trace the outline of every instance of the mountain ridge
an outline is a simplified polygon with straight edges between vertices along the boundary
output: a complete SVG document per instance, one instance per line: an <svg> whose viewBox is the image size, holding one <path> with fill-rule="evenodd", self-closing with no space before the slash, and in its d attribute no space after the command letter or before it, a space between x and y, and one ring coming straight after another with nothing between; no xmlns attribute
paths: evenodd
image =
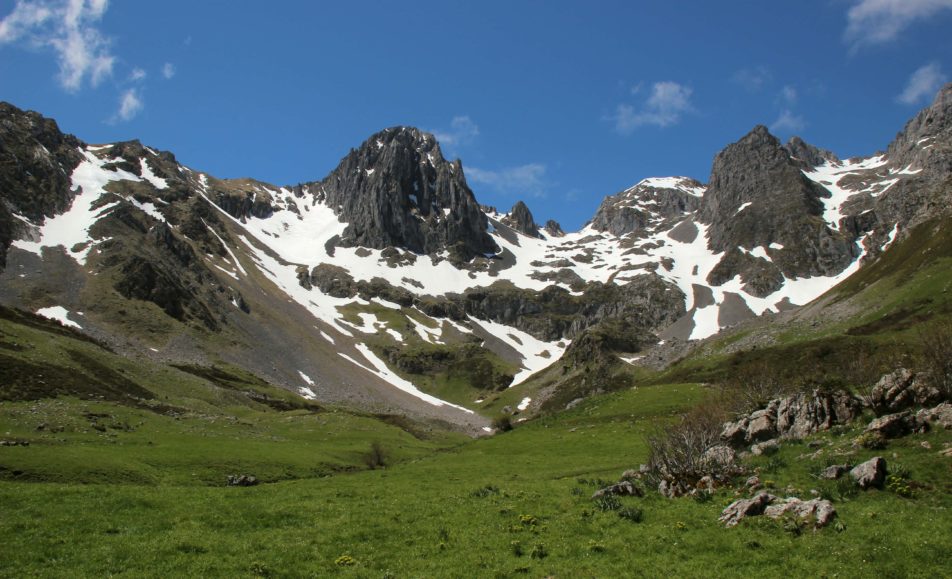
<svg viewBox="0 0 952 579"><path fill-rule="evenodd" d="M219 179L180 165L172 153L155 151L135 141L96 146L59 133L54 122L5 104L0 109L0 183L12 183L0 206L1 256L11 261L0 274L0 302L34 311L59 305L86 331L127 351L169 360L210 363L223 357L290 389L333 400L419 413L484 428L475 414L506 374L513 388L566 356L563 368L577 368L586 360L637 360L637 354L657 340L699 340L743 320L805 304L850 275L932 211L948 209L951 84L932 105L913 118L883 155L844 161L795 137L784 146L761 125L717 154L708 185L684 178L650 178L604 200L592 220L578 232L565 233L553 222L541 228L522 201L506 214L478 205L460 161L445 161L436 138L415 128L396 127L373 134L323 179L283 188L250 179ZM474 374L450 392L447 365L433 356L481 364L496 377L488 391ZM47 172L35 171L49 193L42 207L24 202L38 187L16 168L26 158ZM393 352L420 347L426 363L395 358ZM427 393L449 392L451 404Z"/></svg>

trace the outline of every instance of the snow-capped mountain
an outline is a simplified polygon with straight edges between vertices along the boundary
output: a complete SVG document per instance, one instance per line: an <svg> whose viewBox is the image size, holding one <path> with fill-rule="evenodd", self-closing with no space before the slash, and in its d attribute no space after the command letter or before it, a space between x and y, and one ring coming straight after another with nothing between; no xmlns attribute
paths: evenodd
<svg viewBox="0 0 952 579"><path fill-rule="evenodd" d="M183 363L233 363L312 398L433 417L481 428L486 421L474 413L494 391L517 386L560 359L567 369L573 342L590 344L591 332L614 336L599 345L630 362L641 349L663 339L703 339L746 319L808 303L875 257L925 215L948 208L952 152L952 86L946 86L930 107L911 121L885 154L843 161L796 138L784 145L760 126L716 155L708 185L683 177L650 178L605 199L592 220L579 232L565 233L553 221L540 228L523 202L504 214L478 204L459 161L446 161L433 135L399 126L374 134L323 180L283 187L251 180L223 180L179 164L172 155L132 142L92 146L60 133L52 120L0 104L0 218L0 301L56 316L128 353Z"/></svg>

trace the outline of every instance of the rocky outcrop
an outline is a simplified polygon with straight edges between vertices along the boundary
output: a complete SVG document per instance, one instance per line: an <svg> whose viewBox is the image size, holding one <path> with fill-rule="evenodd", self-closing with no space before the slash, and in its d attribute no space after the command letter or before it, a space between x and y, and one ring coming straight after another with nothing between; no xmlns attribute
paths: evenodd
<svg viewBox="0 0 952 579"><path fill-rule="evenodd" d="M784 148L793 160L801 163L802 170L811 170L827 162L837 163L840 162L839 158L832 152L818 148L805 142L798 136L793 136L784 146Z"/></svg>
<svg viewBox="0 0 952 579"><path fill-rule="evenodd" d="M518 201L506 216L501 219L502 223L523 234L532 237L540 237L539 232L539 228L534 219L531 212L524 202Z"/></svg>
<svg viewBox="0 0 952 579"><path fill-rule="evenodd" d="M740 523L745 517L762 515L769 504L776 500L775 496L765 492L761 492L751 498L737 500L726 507L722 512L719 519L727 527L733 527Z"/></svg>
<svg viewBox="0 0 952 579"><path fill-rule="evenodd" d="M719 519L727 527L734 527L747 517L763 515L775 519L790 515L800 521L810 521L814 529L819 529L829 524L836 516L835 509L830 501L819 499L812 499L808 501L804 501L796 497L790 497L782 499L765 492L761 492L751 498L737 500L726 507L722 512Z"/></svg>
<svg viewBox="0 0 952 579"><path fill-rule="evenodd" d="M551 237L563 237L565 234L560 224L556 221L551 219L546 221L544 228L547 234Z"/></svg>
<svg viewBox="0 0 952 579"><path fill-rule="evenodd" d="M935 407L921 410L917 413L915 418L917 423L920 427L927 426L933 428L940 428L946 430L952 429L952 403L944 402Z"/></svg>
<svg viewBox="0 0 952 579"><path fill-rule="evenodd" d="M353 149L324 180L307 186L337 212L341 221L349 223L338 244L348 247L360 246L382 249L392 246L423 254L433 254L448 250L454 260L467 261L476 256L496 253L498 248L487 232L488 223L467 184L460 160L449 162L444 159L436 139L431 135L410 127L394 127L373 135L357 149Z"/></svg>
<svg viewBox="0 0 952 579"><path fill-rule="evenodd" d="M750 250L759 247L770 248L771 244L779 244L783 248L769 253L771 260L764 263L738 261L725 271L719 271L716 281L721 282L738 274L746 278L776 279L779 274L791 277L828 276L841 272L860 252L850 236L830 229L822 219L824 206L821 199L829 196L829 192L805 176L801 166L765 127L758 126L736 143L729 145L715 157L709 183L701 201L699 213L701 222L708 224L709 247L716 252L728 252L740 247Z"/></svg>
<svg viewBox="0 0 952 579"><path fill-rule="evenodd" d="M799 439L821 430L827 430L837 424L845 424L857 418L861 411L861 402L849 393L844 391L829 392L817 389L807 392L803 392L787 397L771 400L765 407L735 421L726 423L722 431L721 439L735 447L779 438Z"/></svg>
<svg viewBox="0 0 952 579"><path fill-rule="evenodd" d="M915 416L909 411L886 415L875 419L869 423L864 432L869 433L877 434L885 439L896 438L904 436L918 429L919 426Z"/></svg>
<svg viewBox="0 0 952 579"><path fill-rule="evenodd" d="M795 497L789 497L769 505L763 512L764 516L776 519L786 515L792 516L801 521L811 521L815 530L826 526L836 517L836 511L830 501L817 498L805 501Z"/></svg>
<svg viewBox="0 0 952 579"><path fill-rule="evenodd" d="M885 481L887 470L886 460L881 457L874 457L869 460L858 465L849 472L850 476L860 488L865 489L873 487L881 487Z"/></svg>
<svg viewBox="0 0 952 579"><path fill-rule="evenodd" d="M878 415L897 412L913 406L921 406L938 403L942 397L939 391L913 372L904 368L900 368L883 376L872 388L868 397L868 404Z"/></svg>
<svg viewBox="0 0 952 579"><path fill-rule="evenodd" d="M671 218L683 218L685 214L692 213L698 209L700 202L699 192L704 189L701 183L689 178L671 178L667 179L647 179L630 188L603 200L591 222L591 227L598 231L606 231L617 236L657 229Z"/></svg>
<svg viewBox="0 0 952 579"><path fill-rule="evenodd" d="M85 144L71 135L63 134L55 121L32 111L24 111L6 102L0 102L0 270L6 265L6 252L12 240L18 237L24 225L16 214L38 224L46 218L61 213L70 206L73 196L71 174L83 157L80 149Z"/></svg>

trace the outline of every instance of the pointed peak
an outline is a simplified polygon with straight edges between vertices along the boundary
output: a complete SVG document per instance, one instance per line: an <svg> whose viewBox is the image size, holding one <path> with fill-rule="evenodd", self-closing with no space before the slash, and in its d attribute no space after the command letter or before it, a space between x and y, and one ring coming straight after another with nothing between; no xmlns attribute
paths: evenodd
<svg viewBox="0 0 952 579"><path fill-rule="evenodd" d="M517 231L526 235L534 237L539 237L539 229L530 210L524 202L520 200L513 206L511 210L503 220L505 223Z"/></svg>

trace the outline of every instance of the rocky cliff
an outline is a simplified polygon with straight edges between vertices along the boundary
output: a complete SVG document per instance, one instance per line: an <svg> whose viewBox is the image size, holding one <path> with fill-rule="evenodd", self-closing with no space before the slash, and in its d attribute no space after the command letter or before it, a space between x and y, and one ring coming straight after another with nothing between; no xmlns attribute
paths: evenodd
<svg viewBox="0 0 952 579"><path fill-rule="evenodd" d="M461 161L446 161L434 136L414 128L394 127L380 132L372 136L357 149L353 149L327 177L318 183L310 184L310 189L320 192L319 197L338 214L340 220L348 224L337 244L346 247L362 246L372 248L401 247L420 254L431 254L447 251L459 261L467 261L476 256L495 253L499 249L487 233L487 221L466 182Z"/></svg>

